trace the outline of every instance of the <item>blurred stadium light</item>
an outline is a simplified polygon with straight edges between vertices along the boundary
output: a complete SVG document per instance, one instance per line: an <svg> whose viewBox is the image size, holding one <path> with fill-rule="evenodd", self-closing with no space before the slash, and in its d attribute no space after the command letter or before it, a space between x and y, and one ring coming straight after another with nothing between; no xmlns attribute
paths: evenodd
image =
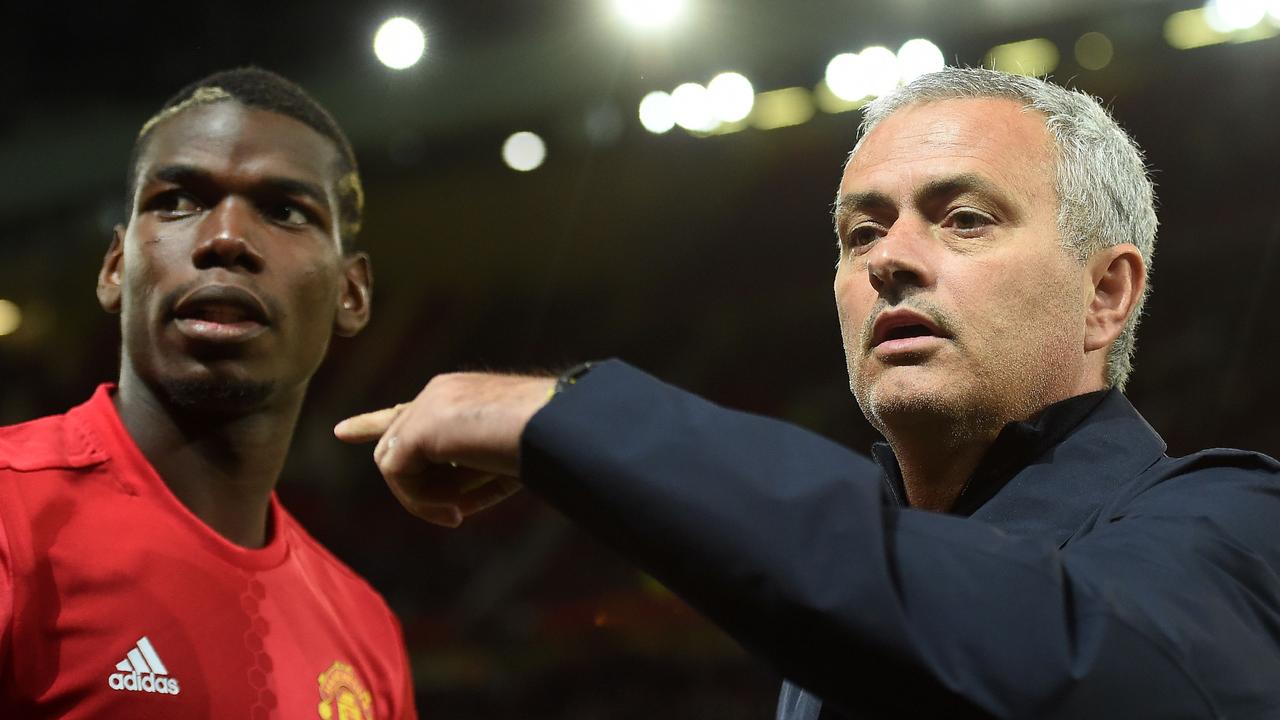
<svg viewBox="0 0 1280 720"><path fill-rule="evenodd" d="M750 118L751 124L757 128L766 130L802 124L812 118L815 111L813 99L805 88L792 87L761 93L756 98L756 107Z"/></svg>
<svg viewBox="0 0 1280 720"><path fill-rule="evenodd" d="M842 53L831 59L827 65L824 79L826 88L836 97L846 101L853 102L863 99L871 94L868 75L863 58L859 54L849 53Z"/></svg>
<svg viewBox="0 0 1280 720"><path fill-rule="evenodd" d="M512 169L523 172L527 172L535 169L542 165L546 157L546 145L542 138L533 132L523 131L512 134L507 138L502 149L502 156L505 163Z"/></svg>
<svg viewBox="0 0 1280 720"><path fill-rule="evenodd" d="M1267 4L1262 0L1209 0L1204 7L1204 14L1209 26L1220 32L1227 33L1234 31L1248 29L1263 21L1267 14Z"/></svg>
<svg viewBox="0 0 1280 720"><path fill-rule="evenodd" d="M682 84L675 88L671 94L676 124L687 130L702 132L707 132L713 129L718 124L712 110L711 99L706 88L699 84L690 82Z"/></svg>
<svg viewBox="0 0 1280 720"><path fill-rule="evenodd" d="M1050 73L1057 67L1059 60L1059 51L1053 42L1044 38L1035 38L999 45L989 51L983 65L1006 72L1031 76L1040 76Z"/></svg>
<svg viewBox="0 0 1280 720"><path fill-rule="evenodd" d="M10 335L18 330L22 323L22 314L18 305L10 300L4 299L0 299L0 336Z"/></svg>
<svg viewBox="0 0 1280 720"><path fill-rule="evenodd" d="M685 0L613 0L613 5L618 14L632 26L642 29L652 29L666 27L672 24L685 10Z"/></svg>
<svg viewBox="0 0 1280 720"><path fill-rule="evenodd" d="M1165 39L1170 46L1179 49L1186 50L1224 43L1242 43L1268 39L1280 35L1280 22L1266 21L1259 21L1248 27L1234 30L1218 30L1212 24L1209 8L1205 7L1175 12L1166 19L1163 29Z"/></svg>
<svg viewBox="0 0 1280 720"><path fill-rule="evenodd" d="M671 95L662 91L654 91L647 94L641 101L639 107L639 116L642 126L651 133L662 134L671 130L675 124L675 109Z"/></svg>
<svg viewBox="0 0 1280 720"><path fill-rule="evenodd" d="M888 93L898 86L901 76L897 56L887 48L880 46L873 46L864 49L860 54L867 79L869 94L877 97Z"/></svg>
<svg viewBox="0 0 1280 720"><path fill-rule="evenodd" d="M898 51L896 56L898 72L902 83L907 83L922 75L941 70L945 65L944 57L940 49L931 41L921 38L907 40Z"/></svg>
<svg viewBox="0 0 1280 720"><path fill-rule="evenodd" d="M714 77L708 84L707 89L712 113L717 120L723 123L733 123L746 119L753 107L755 94L753 86L745 76L734 72L725 72Z"/></svg>
<svg viewBox="0 0 1280 720"><path fill-rule="evenodd" d="M1074 46L1074 55L1077 62L1082 68L1089 70L1099 70L1106 67L1113 58L1114 49L1110 39L1105 34L1098 32L1087 32L1079 37Z"/></svg>
<svg viewBox="0 0 1280 720"><path fill-rule="evenodd" d="M393 17L382 24L375 33L373 47L376 57L387 67L398 70L406 69L416 64L423 56L426 46L426 39L422 28L414 21L404 17Z"/></svg>

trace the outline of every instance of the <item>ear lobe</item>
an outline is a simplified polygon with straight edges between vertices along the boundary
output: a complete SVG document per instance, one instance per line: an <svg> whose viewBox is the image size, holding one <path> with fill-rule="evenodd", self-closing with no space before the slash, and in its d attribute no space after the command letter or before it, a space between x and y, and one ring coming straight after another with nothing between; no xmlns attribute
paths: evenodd
<svg viewBox="0 0 1280 720"><path fill-rule="evenodd" d="M119 313L121 309L121 272L123 264L123 252L124 238L126 230L125 226L117 224L114 229L111 242L107 250L99 273L96 294L101 307L109 313Z"/></svg>
<svg viewBox="0 0 1280 720"><path fill-rule="evenodd" d="M366 253L360 252L344 259L345 265L343 287L338 296L338 306L336 310L334 329L335 334L344 337L350 337L359 333L369 321L371 312L372 272L369 258Z"/></svg>
<svg viewBox="0 0 1280 720"><path fill-rule="evenodd" d="M1145 288L1145 263L1137 247L1127 243L1103 249L1088 261L1093 285L1093 296L1087 311L1085 333L1085 352L1108 348L1121 333Z"/></svg>

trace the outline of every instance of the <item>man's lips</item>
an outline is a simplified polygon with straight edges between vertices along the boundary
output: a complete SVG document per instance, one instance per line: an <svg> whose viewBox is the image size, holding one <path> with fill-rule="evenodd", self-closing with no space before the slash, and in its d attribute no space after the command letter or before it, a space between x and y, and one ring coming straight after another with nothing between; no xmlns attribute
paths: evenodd
<svg viewBox="0 0 1280 720"><path fill-rule="evenodd" d="M271 324L265 304L251 291L232 285L213 284L201 287L189 292L176 302L171 313L176 326L185 335L193 339L209 342L243 342L259 335Z"/></svg>
<svg viewBox="0 0 1280 720"><path fill-rule="evenodd" d="M909 309L896 309L882 312L878 315L873 325L868 347L873 349L887 343L904 346L914 344L907 342L898 342L918 338L946 338L951 337L940 328L938 324L925 315Z"/></svg>

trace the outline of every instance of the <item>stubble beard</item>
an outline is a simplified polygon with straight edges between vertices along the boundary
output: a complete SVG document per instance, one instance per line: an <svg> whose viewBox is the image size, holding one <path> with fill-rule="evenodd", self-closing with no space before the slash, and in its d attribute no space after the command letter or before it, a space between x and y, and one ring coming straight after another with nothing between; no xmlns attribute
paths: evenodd
<svg viewBox="0 0 1280 720"><path fill-rule="evenodd" d="M247 414L263 408L275 391L276 382L238 379L214 378L167 378L161 381L161 389L168 403L176 409L195 415L208 415L231 416Z"/></svg>

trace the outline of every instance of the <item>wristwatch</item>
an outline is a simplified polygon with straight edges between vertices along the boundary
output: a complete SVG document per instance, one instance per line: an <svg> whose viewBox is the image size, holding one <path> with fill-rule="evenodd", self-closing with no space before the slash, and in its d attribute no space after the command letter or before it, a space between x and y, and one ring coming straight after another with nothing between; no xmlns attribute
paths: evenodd
<svg viewBox="0 0 1280 720"><path fill-rule="evenodd" d="M596 363L592 361L587 361L574 366L563 373L558 377L551 393L552 397L561 393L569 387L577 383L577 381L586 375Z"/></svg>

